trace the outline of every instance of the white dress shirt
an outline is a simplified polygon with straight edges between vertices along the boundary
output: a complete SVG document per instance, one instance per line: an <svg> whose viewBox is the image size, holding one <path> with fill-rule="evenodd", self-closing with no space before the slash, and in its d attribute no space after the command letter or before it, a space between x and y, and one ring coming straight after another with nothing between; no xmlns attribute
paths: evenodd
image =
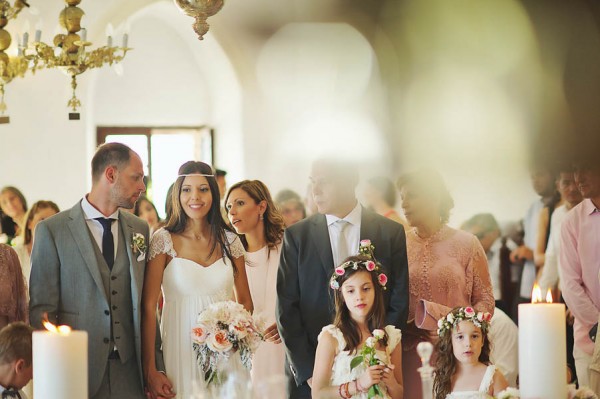
<svg viewBox="0 0 600 399"><path fill-rule="evenodd" d="M108 218L116 220L118 222L112 222L111 229L113 235L115 255L112 256L116 256L119 226L118 223L119 210L116 211L108 217L105 216L88 201L87 196L82 199L81 204L87 225L101 253L102 251L102 238L104 229L101 223L94 218Z"/></svg>
<svg viewBox="0 0 600 399"><path fill-rule="evenodd" d="M495 308L488 335L489 339L492 344L492 350L490 356L490 361L500 370L507 380L510 387L516 387L516 383L518 374L518 328L514 322L499 308Z"/></svg>
<svg viewBox="0 0 600 399"><path fill-rule="evenodd" d="M26 399L28 398L26 394L21 390L18 391L18 392L21 398L22 399ZM2 393L7 389L1 385L0 386L0 398L2 395Z"/></svg>
<svg viewBox="0 0 600 399"><path fill-rule="evenodd" d="M342 218L345 221L349 223L345 230L346 247L350 253L346 255L341 254L342 258L339 263L348 256L357 255L360 241L360 233L362 209L360 204L357 200L357 204L349 214ZM334 262L339 258L338 253L339 230L333 225L341 218L327 213L326 218L330 240ZM340 266L336 264L334 267Z"/></svg>

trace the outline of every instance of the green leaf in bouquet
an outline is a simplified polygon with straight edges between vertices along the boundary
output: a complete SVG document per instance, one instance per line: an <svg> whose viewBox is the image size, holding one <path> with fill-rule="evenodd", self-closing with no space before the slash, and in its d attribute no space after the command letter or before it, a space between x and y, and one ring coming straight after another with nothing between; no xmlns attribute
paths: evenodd
<svg viewBox="0 0 600 399"><path fill-rule="evenodd" d="M367 394L369 399L373 398L377 396L377 392L376 389L377 385L372 385L369 389Z"/></svg>
<svg viewBox="0 0 600 399"><path fill-rule="evenodd" d="M353 358L350 364L351 370L353 369L362 363L364 359L363 356L357 356Z"/></svg>

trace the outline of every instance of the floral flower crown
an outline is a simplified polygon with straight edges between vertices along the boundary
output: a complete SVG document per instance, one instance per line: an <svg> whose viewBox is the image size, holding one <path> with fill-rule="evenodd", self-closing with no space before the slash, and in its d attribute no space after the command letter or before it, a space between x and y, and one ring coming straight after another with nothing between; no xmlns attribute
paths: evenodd
<svg viewBox="0 0 600 399"><path fill-rule="evenodd" d="M451 331L455 327L462 321L471 321L476 326L482 329L482 332L486 333L489 328L492 315L487 312L477 312L471 307L461 307L456 312L452 311L445 316L438 320L438 335L441 336L447 331Z"/></svg>
<svg viewBox="0 0 600 399"><path fill-rule="evenodd" d="M359 255L365 256L369 260L361 261L348 261L335 268L334 272L330 280L330 288L336 290L340 288L338 278L344 275L347 268L351 268L357 271L359 267L364 269L369 272L375 272L377 275L377 280L385 291L388 278L381 270L382 270L381 264L374 258L374 245L372 245L370 240L366 239L360 241L359 248Z"/></svg>

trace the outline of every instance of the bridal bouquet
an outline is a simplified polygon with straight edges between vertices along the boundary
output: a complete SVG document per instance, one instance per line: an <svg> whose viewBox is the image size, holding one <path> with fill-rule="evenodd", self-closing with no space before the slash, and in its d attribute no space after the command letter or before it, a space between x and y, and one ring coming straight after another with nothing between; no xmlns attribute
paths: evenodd
<svg viewBox="0 0 600 399"><path fill-rule="evenodd" d="M192 335L193 349L199 365L204 373L204 379L207 384L215 382L220 384L224 382L224 369L229 361L237 361L231 356L238 355L242 365L249 370L251 366L252 356L258 346L263 339L262 330L257 327L255 322L251 315L242 305L232 301L225 301L212 304L198 316L196 327L192 328Z"/></svg>

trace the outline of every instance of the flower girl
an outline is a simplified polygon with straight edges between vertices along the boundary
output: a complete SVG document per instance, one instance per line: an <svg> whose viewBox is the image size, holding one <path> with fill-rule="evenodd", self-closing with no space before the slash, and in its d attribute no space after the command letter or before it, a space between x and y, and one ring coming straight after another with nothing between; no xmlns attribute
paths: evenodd
<svg viewBox="0 0 600 399"><path fill-rule="evenodd" d="M508 384L501 372L496 370L495 366L489 363L490 342L487 336L490 324L491 316L488 312L477 312L471 307L463 307L454 309L443 318L438 321L438 327L439 340L436 345L436 351L437 359L435 363L436 369L434 380L434 399L484 399L499 393L507 388Z"/></svg>
<svg viewBox="0 0 600 399"><path fill-rule="evenodd" d="M372 256L361 256L348 257L343 264L336 268L330 282L330 287L334 290L336 314L334 324L325 326L319 336L312 382L312 397L371 398L375 396L394 399L403 397L401 358L401 331L390 324L384 328L385 313L383 292L388 279Z"/></svg>

